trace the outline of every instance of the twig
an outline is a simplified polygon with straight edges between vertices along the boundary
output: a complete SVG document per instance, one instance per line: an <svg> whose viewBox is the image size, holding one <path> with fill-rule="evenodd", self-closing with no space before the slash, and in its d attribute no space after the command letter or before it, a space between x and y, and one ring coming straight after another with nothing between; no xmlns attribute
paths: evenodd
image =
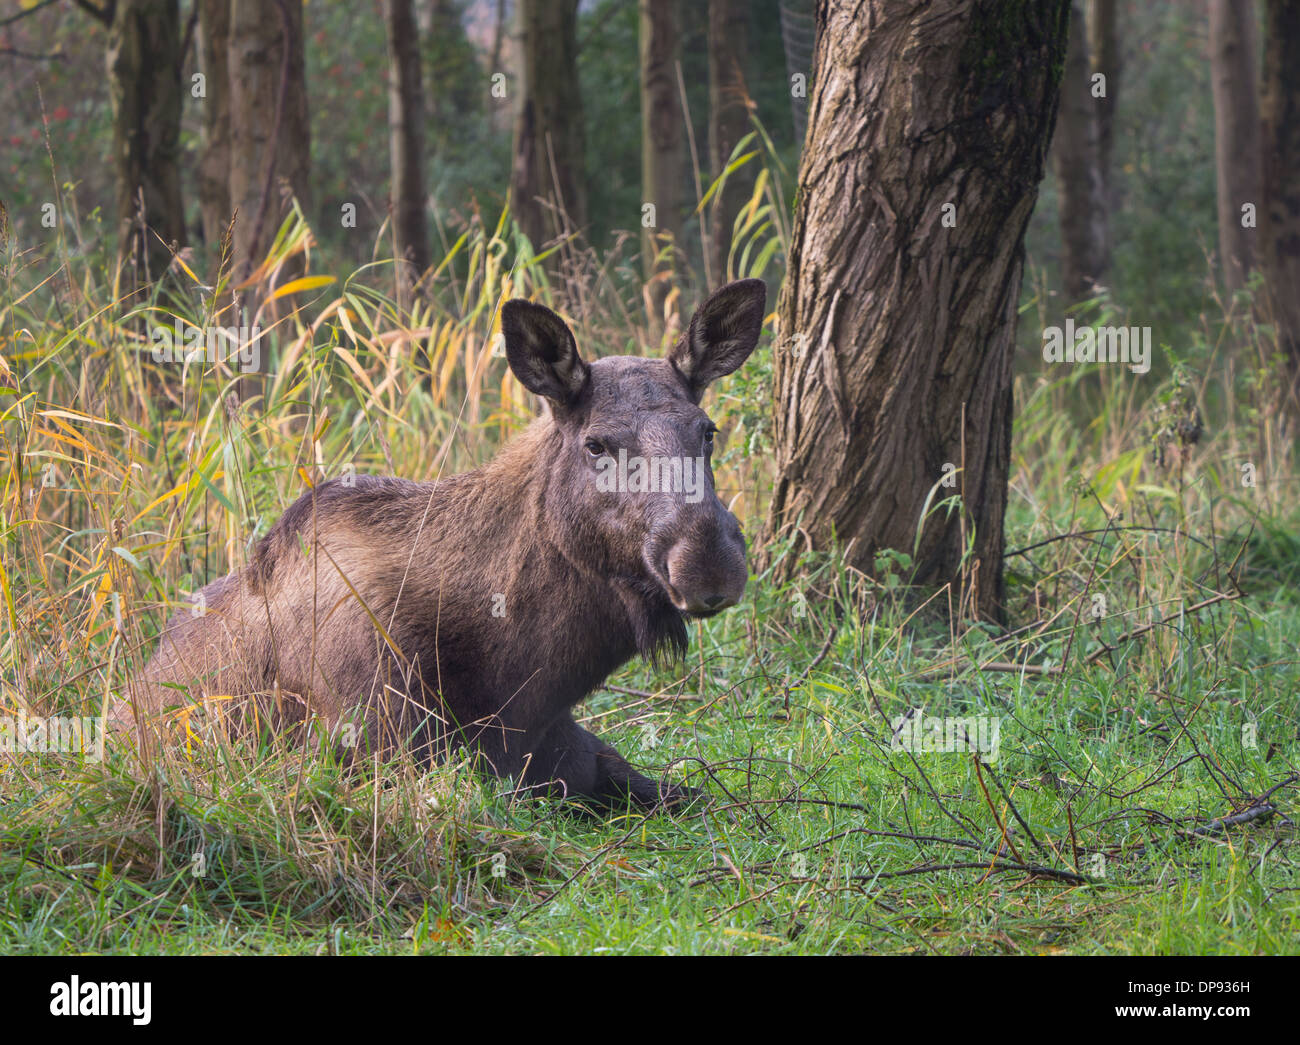
<svg viewBox="0 0 1300 1045"><path fill-rule="evenodd" d="M881 879L894 878L951 870L977 870L989 873L1000 873L1014 871L1041 877L1051 878L1075 884L1093 884L1095 880L1085 875L1038 865L1017 863L1000 860L995 860L991 863L965 863L931 864L896 872L884 872L872 875L850 875L850 881L874 882Z"/></svg>
<svg viewBox="0 0 1300 1045"><path fill-rule="evenodd" d="M1120 643L1137 637L1168 623L1167 619L1146 624L1126 632L1117 637L1114 645L1107 645L1104 641L1100 648L1087 656L1084 661L1085 664L1093 664L1109 653L1114 651ZM1188 615L1222 602L1235 601L1244 597L1244 592L1239 590L1230 594L1218 593L1210 598L1180 610L1180 615Z"/></svg>
<svg viewBox="0 0 1300 1045"><path fill-rule="evenodd" d="M839 625L838 620L832 627L819 652L794 682L785 687L787 702L791 689L799 688L826 657L838 633Z"/></svg>

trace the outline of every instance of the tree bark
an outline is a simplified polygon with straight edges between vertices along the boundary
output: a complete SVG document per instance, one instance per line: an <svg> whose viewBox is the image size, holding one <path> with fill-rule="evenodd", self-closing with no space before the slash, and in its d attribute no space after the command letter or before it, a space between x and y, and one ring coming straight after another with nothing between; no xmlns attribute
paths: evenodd
<svg viewBox="0 0 1300 1045"><path fill-rule="evenodd" d="M520 228L538 250L547 242L586 225L585 134L576 60L577 56L576 31L577 0L519 0L522 60L521 104L514 134L510 208Z"/></svg>
<svg viewBox="0 0 1300 1045"><path fill-rule="evenodd" d="M708 0L709 154L712 179L721 175L736 145L749 131L749 99L744 76L744 65L748 47L747 4L742 0ZM715 195L711 210L708 273L716 287L730 279L727 265L731 247L734 221L747 197L744 183L738 173L729 178L723 191Z"/></svg>
<svg viewBox="0 0 1300 1045"><path fill-rule="evenodd" d="M1290 366L1290 403L1300 414L1300 0L1268 0L1266 7L1263 114L1263 178L1265 203L1262 226L1262 266L1265 274L1268 299L1280 349Z"/></svg>
<svg viewBox="0 0 1300 1045"><path fill-rule="evenodd" d="M1106 202L1103 193L1098 135L1098 99L1094 99L1085 10L1081 0L1070 5L1068 50L1060 92L1060 104L1053 157L1059 191L1059 214L1062 242L1062 285L1066 306L1092 297L1101 279L1104 262Z"/></svg>
<svg viewBox="0 0 1300 1045"><path fill-rule="evenodd" d="M642 180L643 202L654 206L654 225L647 227L644 213L642 217L642 254L645 277L650 281L657 271L673 268L672 264L657 264L656 255L667 245L658 238L665 234L674 247L680 240L682 184L684 174L683 123L676 74L679 43L678 0L640 0L640 88L642 131ZM651 301L657 318L669 287L663 279L652 283Z"/></svg>
<svg viewBox="0 0 1300 1045"><path fill-rule="evenodd" d="M231 220L230 181L230 93L227 54L229 34L231 0L199 0L199 46L201 69L205 79L205 97L202 101L204 145L198 168L198 193L204 239L209 248L218 248Z"/></svg>
<svg viewBox="0 0 1300 1045"><path fill-rule="evenodd" d="M423 91L421 68L420 38L410 0L385 0L384 8L389 50L389 125L391 177L390 206L395 233L398 274L399 300L410 292L430 267L430 251L425 204Z"/></svg>
<svg viewBox="0 0 1300 1045"><path fill-rule="evenodd" d="M1256 227L1243 227L1243 205L1250 204L1258 210L1262 197L1260 127L1257 100L1257 32L1254 6L1237 0L1209 0L1209 32L1212 88L1215 119L1215 148L1220 269L1225 287L1230 291L1243 287L1255 264Z"/></svg>
<svg viewBox="0 0 1300 1045"><path fill-rule="evenodd" d="M1017 6L994 0L889 0L867 5L825 0L818 7L817 73L810 103L810 129L801 164L788 273L778 307L779 335L774 356L778 474L768 522L769 535L799 526L817 549L839 541L850 564L871 573L879 549L915 550L916 583L957 583L967 565L975 610L987 617L1003 616L1002 567L1012 413L1012 361L1025 229L1036 200L1056 112L1070 7L1065 0ZM961 497L961 511L922 514L926 504ZM968 539L974 560L963 563Z"/></svg>
<svg viewBox="0 0 1300 1045"><path fill-rule="evenodd" d="M308 115L305 84L302 0L231 0L228 60L230 99L230 198L238 213L234 237L235 270L238 278L245 279L259 266L290 208L290 197L296 197L305 213L308 209L310 156Z"/></svg>
<svg viewBox="0 0 1300 1045"><path fill-rule="evenodd" d="M1104 77L1105 95L1094 100L1097 129L1097 162L1103 206L1101 216L1103 235L1101 273L1109 272L1112 263L1113 247L1113 223L1120 206L1113 166L1114 130L1123 67L1117 0L1091 0L1087 14L1092 71Z"/></svg>
<svg viewBox="0 0 1300 1045"><path fill-rule="evenodd" d="M167 271L171 256L169 245L185 243L179 167L182 96L180 77L180 21L178 0L118 0L109 29L107 63L113 125L113 158L117 188L116 212L119 237L119 256L133 267L135 284L142 285L158 279Z"/></svg>

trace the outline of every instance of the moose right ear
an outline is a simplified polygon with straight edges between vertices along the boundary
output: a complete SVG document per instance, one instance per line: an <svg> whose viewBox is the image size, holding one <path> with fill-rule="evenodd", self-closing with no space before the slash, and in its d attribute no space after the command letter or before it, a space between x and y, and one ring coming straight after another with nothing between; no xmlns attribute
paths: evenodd
<svg viewBox="0 0 1300 1045"><path fill-rule="evenodd" d="M512 299L502 306L501 323L507 358L512 372L527 389L561 406L571 405L580 395L588 380L589 368L579 357L575 341L569 327L556 313L542 305L521 299Z"/></svg>

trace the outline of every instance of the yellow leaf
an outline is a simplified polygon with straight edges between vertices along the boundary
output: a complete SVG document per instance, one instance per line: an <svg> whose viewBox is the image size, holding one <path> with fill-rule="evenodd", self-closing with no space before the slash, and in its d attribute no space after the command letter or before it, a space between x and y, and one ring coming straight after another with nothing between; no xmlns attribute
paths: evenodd
<svg viewBox="0 0 1300 1045"><path fill-rule="evenodd" d="M276 289L267 300L272 301L302 291L315 289L332 284L336 281L334 276L319 275L303 277L291 281Z"/></svg>
<svg viewBox="0 0 1300 1045"><path fill-rule="evenodd" d="M131 520L131 525L138 521L155 507L178 494L190 491L198 482L197 474L189 480L180 484L158 497L143 509Z"/></svg>
<svg viewBox="0 0 1300 1045"><path fill-rule="evenodd" d="M370 393L372 399L375 398L375 390L367 374L353 355L341 345L336 345L333 350L344 361Z"/></svg>
<svg viewBox="0 0 1300 1045"><path fill-rule="evenodd" d="M201 285L201 282L186 263L178 252L173 259L191 279L196 284Z"/></svg>

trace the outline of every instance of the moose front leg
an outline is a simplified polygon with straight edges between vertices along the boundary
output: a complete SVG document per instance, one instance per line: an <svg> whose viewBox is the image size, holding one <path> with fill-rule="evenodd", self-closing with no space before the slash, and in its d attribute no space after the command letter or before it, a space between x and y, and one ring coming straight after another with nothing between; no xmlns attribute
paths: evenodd
<svg viewBox="0 0 1300 1045"><path fill-rule="evenodd" d="M524 784L544 792L586 799L603 808L618 809L631 805L645 809L682 807L703 796L703 791L665 781L657 782L639 773L612 747L576 724L567 712L534 744L523 779Z"/></svg>

